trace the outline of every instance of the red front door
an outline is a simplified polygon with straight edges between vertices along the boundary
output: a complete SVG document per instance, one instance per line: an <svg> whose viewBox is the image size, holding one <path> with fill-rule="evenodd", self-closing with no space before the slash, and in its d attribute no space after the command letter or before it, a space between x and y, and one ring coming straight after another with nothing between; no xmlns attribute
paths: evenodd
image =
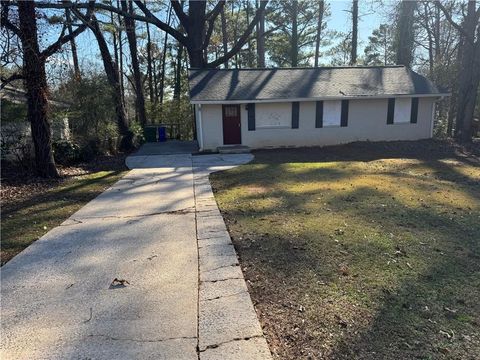
<svg viewBox="0 0 480 360"><path fill-rule="evenodd" d="M241 132L240 109L240 105L223 105L222 109L223 117L223 139L225 145L232 144L241 144Z"/></svg>

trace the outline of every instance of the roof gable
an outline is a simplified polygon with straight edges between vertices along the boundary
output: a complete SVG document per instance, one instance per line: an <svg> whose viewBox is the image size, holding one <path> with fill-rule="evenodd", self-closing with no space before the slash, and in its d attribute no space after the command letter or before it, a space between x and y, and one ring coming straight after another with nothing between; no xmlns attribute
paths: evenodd
<svg viewBox="0 0 480 360"><path fill-rule="evenodd" d="M375 97L401 95L439 95L440 93L435 85L424 77L402 66L386 66L384 67L339 67L305 68L251 69L228 69L190 70L189 74L190 96L192 102L261 101L289 99L305 99Z"/></svg>

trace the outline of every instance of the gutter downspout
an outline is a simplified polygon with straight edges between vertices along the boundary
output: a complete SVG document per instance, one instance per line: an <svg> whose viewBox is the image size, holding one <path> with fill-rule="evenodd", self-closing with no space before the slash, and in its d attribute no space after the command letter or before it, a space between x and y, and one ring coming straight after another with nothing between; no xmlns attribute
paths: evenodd
<svg viewBox="0 0 480 360"><path fill-rule="evenodd" d="M203 135L202 116L202 106L201 104L197 104L198 108L198 137L199 151L203 151Z"/></svg>

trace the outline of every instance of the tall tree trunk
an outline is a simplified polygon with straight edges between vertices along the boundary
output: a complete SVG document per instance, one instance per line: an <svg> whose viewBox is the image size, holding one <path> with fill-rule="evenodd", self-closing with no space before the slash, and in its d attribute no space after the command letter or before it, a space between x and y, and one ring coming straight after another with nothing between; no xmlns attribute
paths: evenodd
<svg viewBox="0 0 480 360"><path fill-rule="evenodd" d="M175 73L175 80L174 85L173 98L174 100L178 100L180 99L181 89L181 77L182 63L183 51L183 47L179 42L177 50L177 55Z"/></svg>
<svg viewBox="0 0 480 360"><path fill-rule="evenodd" d="M396 63L410 68L413 62L414 34L414 14L416 7L416 1L403 0L400 5L399 15L397 24L395 46L396 44Z"/></svg>
<svg viewBox="0 0 480 360"><path fill-rule="evenodd" d="M257 67L262 68L266 67L265 66L265 11L260 9L261 13L257 27ZM258 11L258 7L257 5L257 9Z"/></svg>
<svg viewBox="0 0 480 360"><path fill-rule="evenodd" d="M457 77L457 85L458 93L456 103L456 137L459 142L467 142L471 141L472 135L472 125L480 79L480 27L476 13L476 1L469 1L466 16L463 23L463 27L465 34L461 34L462 40L459 71Z"/></svg>
<svg viewBox="0 0 480 360"><path fill-rule="evenodd" d="M319 10L317 26L316 37L315 58L315 67L318 67L319 63L319 54L321 38L321 34L323 25L324 3L324 0L320 0L319 3Z"/></svg>
<svg viewBox="0 0 480 360"><path fill-rule="evenodd" d="M140 67L138 57L137 42L135 28L135 20L131 17L125 17L124 19L127 36L131 57L131 63L132 65L136 96L135 101L136 109L139 121L144 127L147 123L145 107L145 101L144 94L143 85L141 77ZM128 6L126 1L121 2L123 10L133 15L133 4L131 0L129 0Z"/></svg>
<svg viewBox="0 0 480 360"><path fill-rule="evenodd" d="M240 13L240 6L237 12L237 16L234 18L236 19L235 24L233 31L233 35L234 39L237 39L238 29L238 21ZM237 52L234 57L235 68L238 69L239 67L239 57ZM234 17L235 3L236 2L232 1L232 11L231 9L232 18Z"/></svg>
<svg viewBox="0 0 480 360"><path fill-rule="evenodd" d="M125 151L131 150L133 147L133 134L129 128L125 109L121 89L121 84L119 76L119 71L117 66L114 62L111 55L106 41L103 35L103 33L95 17L93 15L91 23L91 29L97 41L104 66L105 72L106 75L112 90L112 95L115 106L118 130L121 136L120 146L120 150Z"/></svg>
<svg viewBox="0 0 480 360"><path fill-rule="evenodd" d="M76 39L72 37L70 41L70 45L72 54L72 58L74 67L74 77L76 80L80 80L81 76L78 57L76 44L75 40ZM70 36L73 33L72 22L71 18L70 9L66 9L65 11L67 26L68 32Z"/></svg>
<svg viewBox="0 0 480 360"><path fill-rule="evenodd" d="M220 14L221 18L221 28L222 34L223 52L225 56L228 52L228 37L226 21L225 13L225 9L223 6ZM227 60L224 64L224 68L228 70L228 62Z"/></svg>
<svg viewBox="0 0 480 360"><path fill-rule="evenodd" d="M299 41L298 26L298 2L294 0L291 4L292 10L291 16L292 24L292 32L290 46L290 57L291 67L298 67L298 45Z"/></svg>
<svg viewBox="0 0 480 360"><path fill-rule="evenodd" d="M188 48L190 63L191 68L204 68L206 65L204 54L204 39L206 30L205 25L206 1L195 1L191 0L189 3L188 15L189 20L186 26L186 30L189 41L189 50Z"/></svg>
<svg viewBox="0 0 480 360"><path fill-rule="evenodd" d="M125 95L124 74L124 70L123 53L122 24L122 17L119 13L118 16L118 21L119 25L118 32L118 43L119 55L118 59L117 68L119 74L120 84L121 97L124 109L125 109ZM117 0L117 7L121 8L120 7L120 5L119 0Z"/></svg>
<svg viewBox="0 0 480 360"><path fill-rule="evenodd" d="M252 68L254 67L253 61L254 57L252 49L252 43L251 38L250 36L247 42L247 55L248 53L247 60L247 67ZM250 0L246 0L245 5L246 19L248 25L250 22Z"/></svg>
<svg viewBox="0 0 480 360"><path fill-rule="evenodd" d="M151 37L149 23L146 23L147 41L147 74L149 89L149 99L152 104L153 104L155 96L154 93L152 66L152 60Z"/></svg>
<svg viewBox="0 0 480 360"><path fill-rule="evenodd" d="M164 37L164 42L163 47L161 68L159 92L159 98L160 104L163 104L164 96L164 91L165 73L166 61L167 51L168 37L168 33L165 32ZM171 5L170 6L168 11L167 20L167 24L171 23L170 22L172 10Z"/></svg>
<svg viewBox="0 0 480 360"><path fill-rule="evenodd" d="M350 65L355 65L357 62L357 56L358 34L358 0L353 0L352 7L352 37L351 48Z"/></svg>
<svg viewBox="0 0 480 360"><path fill-rule="evenodd" d="M27 116L31 126L32 137L34 145L36 170L41 177L59 177L53 156L50 124L48 120L48 114L49 110L47 94L48 90L45 67L45 61L40 53L38 41L35 5L34 1L19 1L18 6L20 37L23 49L23 72L27 96L28 109Z"/></svg>

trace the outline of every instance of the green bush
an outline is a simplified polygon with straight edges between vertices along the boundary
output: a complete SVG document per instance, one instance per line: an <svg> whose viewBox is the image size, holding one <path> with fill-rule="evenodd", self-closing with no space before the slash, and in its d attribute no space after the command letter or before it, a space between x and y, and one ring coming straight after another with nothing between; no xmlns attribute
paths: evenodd
<svg viewBox="0 0 480 360"><path fill-rule="evenodd" d="M65 165L70 165L78 162L82 160L81 151L80 146L72 141L64 140L61 140L53 142L52 146L54 154L55 161L60 164Z"/></svg>

